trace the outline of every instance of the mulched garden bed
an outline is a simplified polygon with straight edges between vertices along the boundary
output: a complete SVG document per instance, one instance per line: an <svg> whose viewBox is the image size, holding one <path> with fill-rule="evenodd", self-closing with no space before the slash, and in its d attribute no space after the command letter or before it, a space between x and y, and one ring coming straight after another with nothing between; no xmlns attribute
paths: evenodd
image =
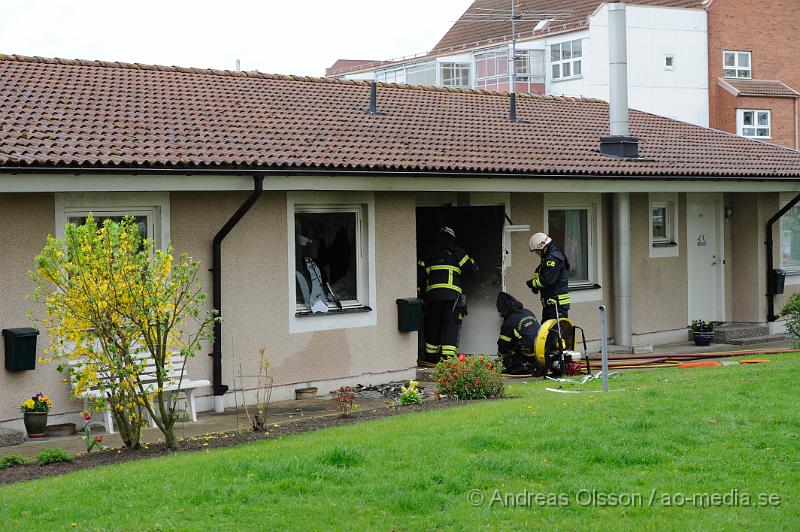
<svg viewBox="0 0 800 532"><path fill-rule="evenodd" d="M219 432L179 441L179 451L169 451L163 443L148 444L148 447L135 450L124 448L105 451L95 451L90 454L77 456L72 462L64 462L46 465L33 464L21 466L15 466L0 470L0 484L8 484L63 474L90 468L135 460L172 455L177 452L205 450L228 447L250 442L287 436L332 427L347 425L400 414L460 406L474 403L480 401L461 401L439 400L421 404L372 410L354 411L349 417L329 416L299 420L270 427L268 433L252 432Z"/></svg>

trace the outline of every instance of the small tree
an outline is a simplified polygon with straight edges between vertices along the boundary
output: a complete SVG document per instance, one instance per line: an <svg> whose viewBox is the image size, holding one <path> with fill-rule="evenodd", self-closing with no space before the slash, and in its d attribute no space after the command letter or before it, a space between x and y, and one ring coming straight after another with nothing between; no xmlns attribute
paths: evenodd
<svg viewBox="0 0 800 532"><path fill-rule="evenodd" d="M152 241L142 239L134 220L128 217L118 223L107 219L100 228L90 215L84 225L67 224L64 241L49 236L45 248L37 258L37 270L32 275L37 287L33 297L45 305L46 319L51 345L48 353L61 363L60 370L67 368L75 372L76 396L88 388L101 388L104 393L100 406L108 402L125 444L130 447L138 447L143 410L147 410L163 434L169 449L178 446L173 429L177 418L177 394L166 393L171 370L182 371L187 359L196 354L202 342L212 338L213 313L201 310L205 297L197 275L199 265L184 253L175 263L172 250L155 250ZM155 382L145 382L142 378L148 354L155 367ZM181 368L172 368L173 353L179 353ZM189 319L196 322L196 333L188 334ZM79 366L62 363L75 358L84 362Z"/></svg>

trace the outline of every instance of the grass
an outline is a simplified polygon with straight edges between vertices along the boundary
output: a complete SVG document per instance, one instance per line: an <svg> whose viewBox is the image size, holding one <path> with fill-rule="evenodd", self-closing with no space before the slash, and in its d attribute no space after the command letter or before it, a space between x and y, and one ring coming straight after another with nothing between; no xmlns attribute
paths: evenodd
<svg viewBox="0 0 800 532"><path fill-rule="evenodd" d="M498 529L532 527L552 529L799 529L800 520L800 413L796 407L800 355L776 355L765 365L628 372L612 381L612 388L626 388L618 393L570 395L545 392L550 383L515 384L509 391L517 398L390 418L227 449L122 464L0 488L0 528L20 530L69 528L73 523L80 529L354 529ZM695 493L727 495L728 504L707 507L680 500ZM761 493L779 498L780 505L742 506L744 494L754 499ZM484 499L474 507L467 498Z"/></svg>

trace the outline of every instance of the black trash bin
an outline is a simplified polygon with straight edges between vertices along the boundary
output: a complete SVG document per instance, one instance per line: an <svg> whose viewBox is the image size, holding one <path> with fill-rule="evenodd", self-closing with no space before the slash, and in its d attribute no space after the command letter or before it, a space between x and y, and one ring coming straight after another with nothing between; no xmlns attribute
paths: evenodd
<svg viewBox="0 0 800 532"><path fill-rule="evenodd" d="M396 300L398 311L398 330L404 332L419 331L422 323L423 304L423 300L419 298L403 298Z"/></svg>
<svg viewBox="0 0 800 532"><path fill-rule="evenodd" d="M22 371L35 369L36 355L36 344L39 331L34 328L14 328L12 329L3 329L2 334L4 338L5 348L5 368L9 371Z"/></svg>
<svg viewBox="0 0 800 532"><path fill-rule="evenodd" d="M781 269L772 269L772 285L774 294L784 294L785 278L786 274L785 270Z"/></svg>

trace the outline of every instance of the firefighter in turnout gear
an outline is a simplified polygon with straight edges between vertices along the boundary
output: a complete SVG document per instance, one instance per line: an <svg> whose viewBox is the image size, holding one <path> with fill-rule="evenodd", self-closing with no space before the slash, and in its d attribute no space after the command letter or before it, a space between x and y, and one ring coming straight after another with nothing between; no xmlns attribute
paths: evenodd
<svg viewBox="0 0 800 532"><path fill-rule="evenodd" d="M502 375L518 377L541 376L543 373L534 356L535 340L540 327L532 311L524 308L521 302L505 292L500 292L497 297L496 306L499 314L503 319L497 343L498 347L498 354L502 359L505 370Z"/></svg>
<svg viewBox="0 0 800 532"><path fill-rule="evenodd" d="M442 358L456 354L461 323L467 311L462 285L462 278L477 271L477 264L465 251L456 245L454 229L443 227L438 233L432 247L418 263L423 282L420 287L425 303L424 330L424 354L419 361L420 365L432 367Z"/></svg>
<svg viewBox="0 0 800 532"><path fill-rule="evenodd" d="M532 277L526 284L535 294L539 292L543 308L541 317L543 323L547 320L559 317L567 317L570 305L570 298L568 290L568 273L570 265L566 255L553 243L551 238L544 233L535 233L530 240L530 251L540 255L541 261Z"/></svg>

